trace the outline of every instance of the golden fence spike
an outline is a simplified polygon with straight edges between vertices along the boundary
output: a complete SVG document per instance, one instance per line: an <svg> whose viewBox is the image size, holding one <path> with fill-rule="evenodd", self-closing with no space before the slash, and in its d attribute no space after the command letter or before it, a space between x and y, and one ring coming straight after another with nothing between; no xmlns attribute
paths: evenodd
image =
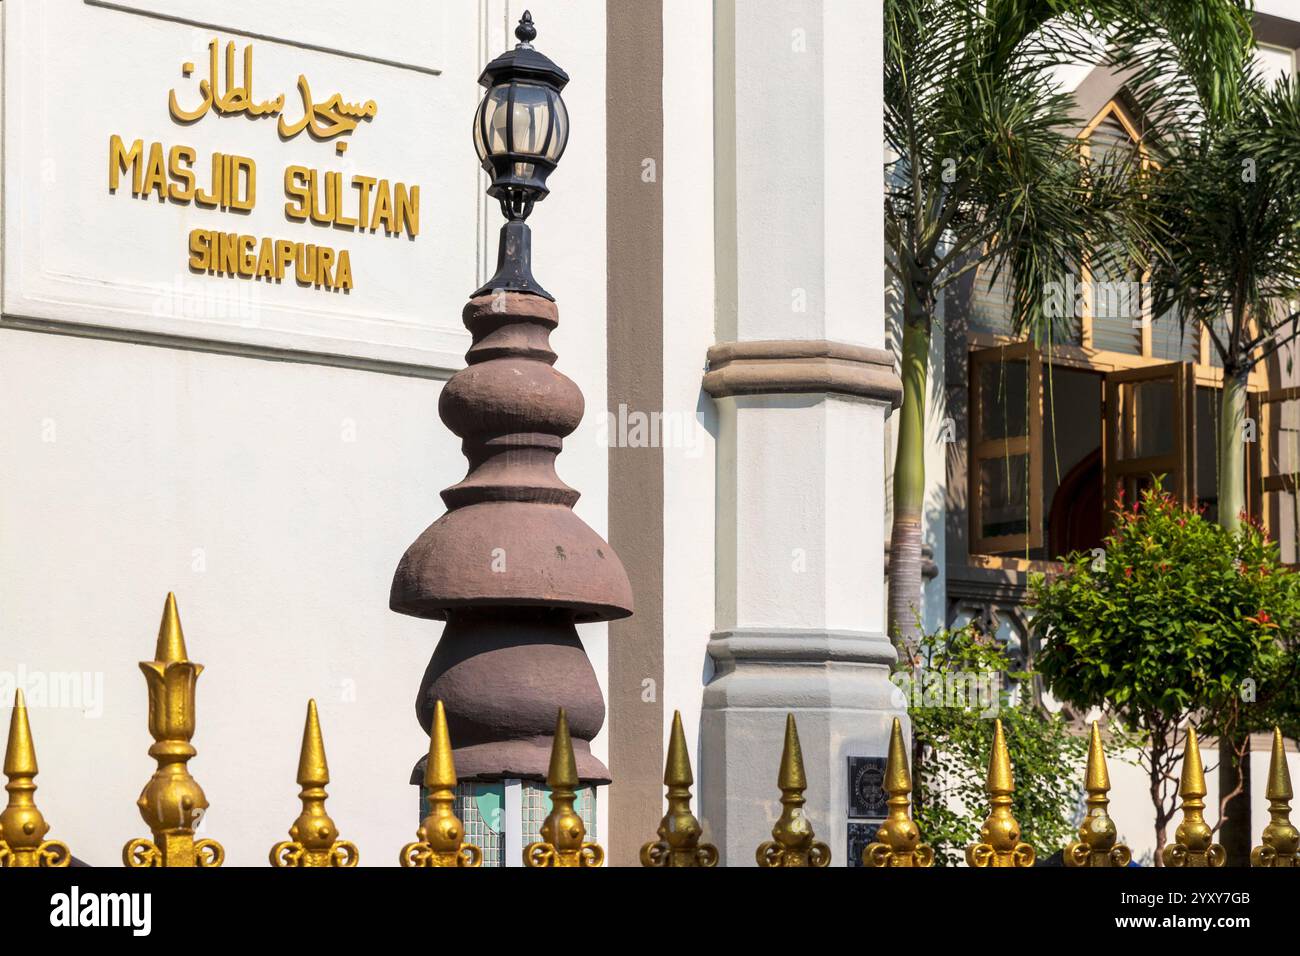
<svg viewBox="0 0 1300 956"><path fill-rule="evenodd" d="M1222 846L1213 842L1212 828L1204 821L1205 798L1207 790L1196 730L1189 724L1185 744L1179 792L1182 799L1182 820L1176 830L1174 843L1165 847L1162 854L1164 865L1171 867L1223 867L1226 863L1226 852Z"/></svg>
<svg viewBox="0 0 1300 956"><path fill-rule="evenodd" d="M995 724L986 785L990 800L990 812L980 830L980 842L966 847L966 858L969 865L976 868L1032 867L1035 860L1035 849L1020 839L1021 831L1011 809L1014 790L1014 781L1008 748L1000 718Z"/></svg>
<svg viewBox="0 0 1300 956"><path fill-rule="evenodd" d="M166 599L155 650L155 661L165 663L188 661L188 656L174 593L169 591Z"/></svg>
<svg viewBox="0 0 1300 956"><path fill-rule="evenodd" d="M935 854L930 846L920 842L920 831L910 814L910 798L912 783L907 753L900 719L895 717L892 724L889 750L884 783L888 807L887 818L877 831L876 840L863 849L862 862L865 867L931 867Z"/></svg>
<svg viewBox="0 0 1300 956"><path fill-rule="evenodd" d="M312 698L308 703L297 777L300 788L301 812L289 830L290 840L277 843L271 850L269 856L271 865L278 868L301 867L350 867L358 865L359 853L353 842L339 840L337 827L325 808L327 796L325 788L330 779L316 703Z"/></svg>
<svg viewBox="0 0 1300 956"><path fill-rule="evenodd" d="M559 708L546 782L551 789L552 809L540 828L541 841L530 844L523 849L523 863L529 867L598 867L603 865L605 853L598 843L587 842L585 825L574 807L579 780L564 708Z"/></svg>
<svg viewBox="0 0 1300 956"><path fill-rule="evenodd" d="M38 768L23 690L17 689L15 695L3 767L8 782L5 788L9 795L7 806L0 814L0 867L68 867L72 858L69 849L63 842L43 839L50 828L34 801Z"/></svg>
<svg viewBox="0 0 1300 956"><path fill-rule="evenodd" d="M214 839L195 840L195 833L209 805L198 782L189 773L187 763L197 753L191 742L195 729L195 686L203 667L188 658L174 594L168 593L160 625L154 660L139 663L148 685L148 725L155 742L148 751L157 762L157 768L136 802L153 838L136 838L123 847L123 863L128 867L215 867L224 862L224 849Z"/></svg>
<svg viewBox="0 0 1300 956"><path fill-rule="evenodd" d="M1300 867L1300 833L1290 820L1290 801L1294 796L1280 727L1275 727L1274 731L1266 794L1269 804L1270 821L1265 827L1262 834L1262 844L1251 851L1251 865L1257 867Z"/></svg>
<svg viewBox="0 0 1300 956"><path fill-rule="evenodd" d="M826 844L815 840L813 827L803 812L805 801L803 794L807 784L794 714L787 714L785 737L778 777L778 785L782 793L781 799L782 811L772 830L773 840L762 843L755 851L759 867L824 867L830 864L831 852Z"/></svg>
<svg viewBox="0 0 1300 956"><path fill-rule="evenodd" d="M417 832L418 840L403 847L399 859L403 867L480 867L483 859L480 847L464 842L464 825L454 812L457 779L445 709L441 700L436 700L430 735L430 748L424 775L424 785L428 792L429 811Z"/></svg>
<svg viewBox="0 0 1300 956"><path fill-rule="evenodd" d="M1098 723L1092 721L1084 789L1087 793L1085 814L1078 830L1079 839L1068 844L1063 851L1063 864L1068 867L1127 867L1132 858L1130 848L1117 842L1117 828L1108 813L1110 781Z"/></svg>
<svg viewBox="0 0 1300 956"><path fill-rule="evenodd" d="M702 829L690 806L693 777L685 735L679 710L674 712L665 766L664 783L667 789L667 811L658 828L659 840L644 844L639 855L642 865L648 867L715 867L720 856L714 845L700 842Z"/></svg>

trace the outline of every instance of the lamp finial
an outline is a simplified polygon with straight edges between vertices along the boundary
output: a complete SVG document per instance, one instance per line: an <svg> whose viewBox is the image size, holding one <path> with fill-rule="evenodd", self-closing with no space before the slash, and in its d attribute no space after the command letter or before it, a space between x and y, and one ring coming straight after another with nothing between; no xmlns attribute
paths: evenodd
<svg viewBox="0 0 1300 956"><path fill-rule="evenodd" d="M521 45L527 48L536 37L537 33L530 11L525 10L515 30L515 34Z"/></svg>

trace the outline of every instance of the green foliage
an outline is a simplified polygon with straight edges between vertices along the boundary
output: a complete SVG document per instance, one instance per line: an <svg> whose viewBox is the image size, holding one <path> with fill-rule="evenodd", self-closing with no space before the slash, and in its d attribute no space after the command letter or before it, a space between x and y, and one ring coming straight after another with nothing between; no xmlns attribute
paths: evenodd
<svg viewBox="0 0 1300 956"><path fill-rule="evenodd" d="M1015 671L1002 647L970 627L925 636L921 644L921 660L925 662L918 705L914 691L909 709L915 745L923 751L914 782L914 814L925 840L935 848L937 865L956 865L963 859L965 846L977 842L979 827L989 810L985 782L996 717L1002 720L1017 786L1013 799L1013 813L1020 824L1023 840L1034 846L1041 859L1058 850L1075 835L1071 822L1078 798L1087 741L1071 733L1065 721L1038 708L1026 700L1013 703L1007 683L1029 681L1033 675ZM980 699L971 694L964 705L929 692L934 679L963 678L969 675L989 682L993 696Z"/></svg>
<svg viewBox="0 0 1300 956"><path fill-rule="evenodd" d="M1172 312L1182 323L1206 328L1215 351L1228 374L1243 373L1270 356L1300 331L1300 315L1292 304L1300 292L1300 108L1300 83L1284 79L1269 87L1249 69L1235 78L1242 99L1238 108L1214 123L1169 128L1151 143L1159 161L1151 175L1150 194L1156 250L1151 277L1156 315Z"/></svg>
<svg viewBox="0 0 1300 956"><path fill-rule="evenodd" d="M1044 642L1036 663L1054 696L1078 708L1104 707L1132 731L1163 732L1194 713L1206 735L1221 729L1262 729L1283 711L1295 711L1296 656L1292 637L1300 627L1300 579L1280 563L1277 549L1256 526L1246 523L1234 534L1206 520L1198 511L1181 507L1166 493L1148 489L1136 503L1116 512L1116 524L1099 555L1084 553L1069 556L1064 573L1049 579L1038 575L1031 585L1035 632ZM1254 681L1255 703L1243 702L1239 692L1244 680Z"/></svg>
<svg viewBox="0 0 1300 956"><path fill-rule="evenodd" d="M885 0L885 137L892 157L886 169L886 234L893 256L885 263L902 284L904 296L918 295L927 308L936 292L982 261L993 262L992 278L1006 268L1014 294L1014 323L1040 341L1049 341L1057 318L1043 308L1048 286L1077 271L1078 263L1101 248L1122 248L1124 257L1145 268L1153 239L1144 188L1128 161L1119 157L1084 163L1073 131L1078 121L1075 98L1056 84L1052 67L1081 62L1104 63L1124 72L1152 116L1176 103L1175 116L1217 114L1235 103L1236 87L1222 78L1236 75L1248 58L1251 40L1249 12L1242 0Z"/></svg>

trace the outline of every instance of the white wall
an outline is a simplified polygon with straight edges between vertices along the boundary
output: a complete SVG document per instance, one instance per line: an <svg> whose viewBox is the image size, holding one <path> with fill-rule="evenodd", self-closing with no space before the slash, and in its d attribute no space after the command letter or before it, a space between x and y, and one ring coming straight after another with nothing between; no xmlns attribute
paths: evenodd
<svg viewBox="0 0 1300 956"><path fill-rule="evenodd" d="M1154 811L1149 792L1149 779L1145 770L1138 765L1136 752L1108 756L1108 767L1112 784L1110 814L1115 821L1120 838L1133 851L1134 859L1151 866L1155 846ZM1252 847L1260 844L1260 835L1268 821L1268 801L1265 794L1270 757L1268 747L1252 750L1251 759L1252 784L1251 831ZM1211 741L1200 745L1206 776L1207 790L1205 818L1212 827L1219 822L1219 801L1217 743ZM1300 755L1290 751L1287 756L1288 767L1293 780L1300 779ZM1175 830L1181 819L1181 811L1176 811L1167 829L1167 841L1173 844Z"/></svg>
<svg viewBox="0 0 1300 956"><path fill-rule="evenodd" d="M710 5L692 0L666 0L664 7L664 157L661 165L663 204L663 324L664 413L689 425L688 442L664 447L664 681L662 691L665 742L670 731L673 711L680 709L694 767L699 768L697 741L702 687L712 666L705 650L714 616L715 446L718 419L714 402L700 391L705 354L714 341L713 196L713 12Z"/></svg>
<svg viewBox="0 0 1300 956"><path fill-rule="evenodd" d="M378 170L402 169L423 187L421 234L415 241L339 233L337 243L367 250L352 297L271 285L259 289L260 305L311 308L327 302L339 320L330 348L348 368L249 356L245 328L205 329L204 351L20 329L8 304L0 337L0 661L0 672L102 674L102 714L90 717L82 706L32 707L31 720L41 767L37 798L57 837L93 865L115 865L126 840L147 834L134 802L151 773L144 680L135 663L151 658L164 595L176 591L191 657L207 667L198 683L197 757L190 766L211 802L204 833L225 843L229 864L262 865L297 813L295 772L306 699L317 697L333 779L329 809L368 865L392 865L419 823L409 768L428 745L414 718L414 697L440 627L387 610L390 575L407 545L444 510L437 492L465 474L458 440L437 420L438 379L377 372L355 356L429 364L401 337L375 352L371 326L348 317L409 311L412 336L441 326L454 331L457 355L469 338L457 328L464 299L493 268L499 212L485 200L469 134L481 65L501 51L525 3L484 0L428 8L444 23L440 76L257 39L257 83L277 71L320 73L318 99L337 89L377 99L381 113L353 135L347 156L369 154ZM331 144L278 140L273 129L240 117L208 117L174 129L166 113L166 87L179 81L180 51L162 67L165 83L109 72L106 86L77 106L46 100L40 124L77 123L80 140L56 138L54 184L5 174L4 219L51 223L53 214L82 216L82 230L46 229L34 259L5 258L5 302L72 262L84 308L23 295L22 325L113 320L127 340L157 317L150 308L127 307L93 253L126 241L139 249L131 281L230 289L244 280L184 274L183 243L192 209L148 205L106 190L103 155L108 136L139 120L137 135L256 155L260 175L257 225L234 226L232 214L206 213L212 227L310 237L322 228L284 221L278 171L301 152L320 168L336 168ZM606 521L606 451L591 429L605 389L604 4L535 0L539 47L568 70L572 137L549 199L533 215L536 275L560 300L559 365L595 404L559 461L560 476L584 494L575 510L603 535ZM213 30L66 0L40 5L59 21L70 55L91 78L106 79L105 60L123 50L151 63L155 52ZM345 46L372 32L391 34L395 18L302 2L297 17ZM39 49L25 49L7 28L5 115L13 120L13 78L30 80ZM243 7L194 2L183 12L200 21L229 26ZM604 626L581 628L599 678L606 676ZM5 22L37 12L35 0L3 3ZM27 146L8 122L3 146L10 161ZM382 121L413 111L421 120L384 128ZM294 333L292 308L279 319Z"/></svg>

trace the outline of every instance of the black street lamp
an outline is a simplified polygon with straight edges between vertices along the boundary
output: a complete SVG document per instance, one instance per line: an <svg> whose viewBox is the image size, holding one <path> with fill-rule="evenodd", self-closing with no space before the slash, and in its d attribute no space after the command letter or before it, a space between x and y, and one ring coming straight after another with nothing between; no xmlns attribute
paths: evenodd
<svg viewBox="0 0 1300 956"><path fill-rule="evenodd" d="M526 10L516 28L517 46L487 64L478 81L487 91L475 114L473 140L484 170L493 178L487 194L497 199L507 220L501 230L497 274L474 295L486 294L499 290L533 293L554 300L531 276L531 236L526 221L535 203L548 195L547 179L564 152L569 132L568 114L560 93L569 80L567 73L530 45L537 34L530 13Z"/></svg>

